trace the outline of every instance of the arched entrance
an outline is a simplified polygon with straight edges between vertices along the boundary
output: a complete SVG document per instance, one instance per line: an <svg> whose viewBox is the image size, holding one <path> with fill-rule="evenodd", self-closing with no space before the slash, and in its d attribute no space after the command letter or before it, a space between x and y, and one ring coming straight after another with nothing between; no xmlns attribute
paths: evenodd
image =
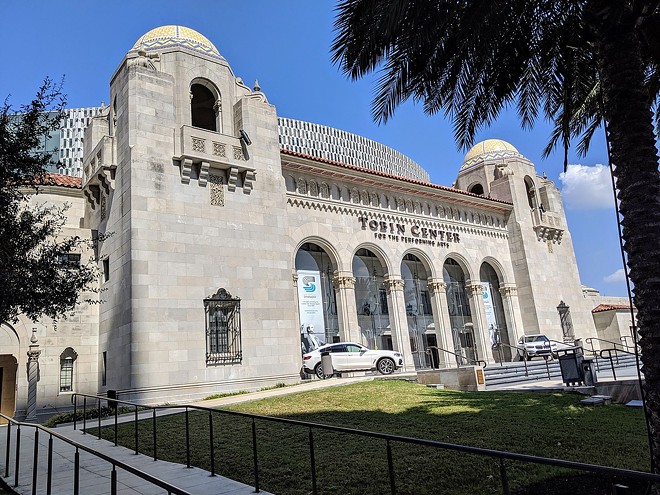
<svg viewBox="0 0 660 495"><path fill-rule="evenodd" d="M501 295L499 278L493 267L489 263L483 262L480 268L480 278L483 289L483 298L485 313L486 324L488 331L489 344L492 351L493 358L496 362L507 361L512 361L512 356L511 349L507 346L511 345L505 318L504 309ZM505 344L504 346L498 346L499 342Z"/></svg>
<svg viewBox="0 0 660 495"><path fill-rule="evenodd" d="M15 395L18 366L17 356L19 355L19 339L17 334L13 327L3 322L0 326L0 412L5 415L12 417L14 416L16 404L16 399ZM0 419L0 424L4 424L4 420Z"/></svg>
<svg viewBox="0 0 660 495"><path fill-rule="evenodd" d="M309 242L302 245L296 253L295 266L298 276L300 330L301 334L301 350L303 354L312 350L323 344L339 340L339 335L336 296L332 280L334 269L331 258L322 247L314 243Z"/></svg>
<svg viewBox="0 0 660 495"><path fill-rule="evenodd" d="M416 370L431 367L432 358L437 363L437 357L426 353L429 347L438 347L435 331L431 303L428 288L428 280L429 276L425 267L419 258L412 254L406 254L401 263L401 275L404 281L404 297L406 309L407 321L413 358Z"/></svg>
<svg viewBox="0 0 660 495"><path fill-rule="evenodd" d="M443 279L447 285L446 290L449 318L451 328L454 347L454 352L470 360L482 359L478 356L470 307L468 296L466 291L465 274L458 262L451 258L447 258L443 266ZM458 365L467 363L457 362Z"/></svg>
<svg viewBox="0 0 660 495"><path fill-rule="evenodd" d="M358 324L365 345L371 348L382 349L393 349L392 338L389 317L389 311L387 293L384 283L385 270L381 262L373 252L364 248L358 250L353 258L352 269L355 280L355 294Z"/></svg>

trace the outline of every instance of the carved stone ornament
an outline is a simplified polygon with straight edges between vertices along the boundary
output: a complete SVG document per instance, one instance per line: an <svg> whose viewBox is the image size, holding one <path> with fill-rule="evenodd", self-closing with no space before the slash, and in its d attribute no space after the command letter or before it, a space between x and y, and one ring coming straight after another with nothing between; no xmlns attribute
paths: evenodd
<svg viewBox="0 0 660 495"><path fill-rule="evenodd" d="M400 278L389 278L384 281L384 285L388 292L397 291L403 291L404 289L405 281Z"/></svg>
<svg viewBox="0 0 660 495"><path fill-rule="evenodd" d="M222 177L214 174L209 174L209 186L210 202L212 206L224 206L225 204L224 192L223 183L224 182Z"/></svg>
<svg viewBox="0 0 660 495"><path fill-rule="evenodd" d="M313 196L318 196L318 183L317 185L316 181L310 180L309 185L309 193Z"/></svg>
<svg viewBox="0 0 660 495"><path fill-rule="evenodd" d="M192 136L194 137L191 137L192 143L192 150L196 152L203 153L205 153L205 139L196 137Z"/></svg>
<svg viewBox="0 0 660 495"><path fill-rule="evenodd" d="M514 174L513 170L509 168L506 164L497 164L494 171L494 178L497 179L512 175L514 175Z"/></svg>
<svg viewBox="0 0 660 495"><path fill-rule="evenodd" d="M379 204L379 198L377 193L372 192L371 194L370 192L371 205L374 206L378 206Z"/></svg>
<svg viewBox="0 0 660 495"><path fill-rule="evenodd" d="M479 283L473 283L475 284L470 284L465 287L468 289L468 295L471 297L475 297L479 296L479 297L483 295L483 288L481 284Z"/></svg>
<svg viewBox="0 0 660 495"><path fill-rule="evenodd" d="M499 290L500 294L504 297L509 297L518 295L517 294L517 287L514 285L502 285Z"/></svg>
<svg viewBox="0 0 660 495"><path fill-rule="evenodd" d="M432 295L444 293L446 292L447 285L444 281L440 280L433 280L428 282L428 288Z"/></svg>
<svg viewBox="0 0 660 495"><path fill-rule="evenodd" d="M357 188L353 188L351 191L351 201L354 203L359 203L360 201L360 193L358 189Z"/></svg>
<svg viewBox="0 0 660 495"><path fill-rule="evenodd" d="M307 184L306 180L302 177L297 178L297 189L299 194L307 194Z"/></svg>
<svg viewBox="0 0 660 495"><path fill-rule="evenodd" d="M213 155L221 157L226 157L226 145L223 143L214 142L212 143L213 147Z"/></svg>
<svg viewBox="0 0 660 495"><path fill-rule="evenodd" d="M334 276L332 282L333 280L333 285L335 289L353 289L355 286L356 278L351 276Z"/></svg>
<svg viewBox="0 0 660 495"><path fill-rule="evenodd" d="M369 205L369 194L366 190L361 192L361 201L363 205Z"/></svg>
<svg viewBox="0 0 660 495"><path fill-rule="evenodd" d="M320 193L321 197L326 199L330 197L329 187L327 183L323 182L320 186Z"/></svg>
<svg viewBox="0 0 660 495"><path fill-rule="evenodd" d="M206 298L208 300L233 300L237 299L232 296L225 288L219 288L216 293L211 295Z"/></svg>

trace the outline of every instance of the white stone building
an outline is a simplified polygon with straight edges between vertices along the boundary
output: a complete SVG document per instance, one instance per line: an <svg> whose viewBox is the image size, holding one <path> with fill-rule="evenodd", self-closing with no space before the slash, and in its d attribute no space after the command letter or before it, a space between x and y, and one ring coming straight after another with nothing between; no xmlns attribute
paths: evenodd
<svg viewBox="0 0 660 495"><path fill-rule="evenodd" d="M280 118L262 91L246 87L208 39L187 27L165 26L150 31L136 42L110 79L110 105L90 120L85 135L82 183L54 186L42 197L74 203L69 213L71 231L90 237L94 232L113 233L98 245L99 266L102 272L100 304L80 308L72 318L58 323L21 321L0 329L3 412L22 414L26 407L25 357L33 327L42 352L37 404L48 411L68 406L70 392L102 393L116 389L123 398L152 403L182 401L223 391L253 389L301 379L301 337L330 342L348 340L403 352L406 370L425 369L434 360L444 366L456 365L456 354L492 362L500 358L491 349L495 342L514 345L522 334L542 333L560 342L597 335L592 316L593 301L584 297L559 192L551 181L537 174L534 165L503 140L487 140L468 151L453 188L430 184L426 172L408 158L378 143L321 125ZM308 130L307 136L295 136L293 129ZM513 359L515 352L505 348L505 359Z"/></svg>

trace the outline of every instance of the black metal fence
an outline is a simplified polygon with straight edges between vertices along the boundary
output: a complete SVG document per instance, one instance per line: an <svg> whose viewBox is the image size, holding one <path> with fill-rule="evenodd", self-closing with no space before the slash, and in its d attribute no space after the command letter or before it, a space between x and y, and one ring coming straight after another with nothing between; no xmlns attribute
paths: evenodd
<svg viewBox="0 0 660 495"><path fill-rule="evenodd" d="M111 466L109 482L111 495L117 495L118 469L134 475L164 490L170 495L190 495L190 493L180 489L151 475L102 453L83 445L38 424L19 422L0 413L0 417L8 421L5 451L4 477L8 479L11 475L11 444L13 429L16 428L14 468L14 479L13 486L18 488L20 471L22 466L21 459L21 442L21 428L34 428L32 475L31 491L32 495L37 495L40 462L39 451L39 440L40 432L48 437L48 447L46 464L46 494L51 495L53 491L53 456L54 450L53 439L56 438L70 445L75 447L73 473L73 495L80 495L80 451L86 452L108 462Z"/></svg>
<svg viewBox="0 0 660 495"><path fill-rule="evenodd" d="M660 474L656 474L626 469L608 467L559 459L547 458L495 450L403 436L275 417L257 415L241 412L190 405L174 406L144 406L132 402L100 396L76 393L71 396L74 407L74 419L79 408L78 401L82 399L82 422L83 434L87 428L88 398L98 410L98 438L101 439L101 409L103 401L114 408L114 442L117 446L117 437L118 421L117 404L123 404L134 408L133 416L134 430L134 449L137 454L139 450L139 435L138 422L140 410L149 411L147 420L152 422L153 459L157 461L157 411L179 411L184 414L185 426L185 450L186 466L191 468L190 411L200 411L208 414L209 428L209 440L208 445L211 464L211 476L216 476L214 437L214 415L231 415L248 419L251 424L252 461L255 493L260 491L259 449L256 422L271 422L300 427L308 430L309 466L311 481L311 490L314 495L319 494L314 437L314 431L330 431L342 434L359 436L382 440L384 444L383 454L387 461L387 475L392 495L397 493L396 475L393 462L392 443L403 443L477 455L494 459L498 462L501 489L504 495L510 495L508 461L514 461L565 468L609 477L626 479L649 484L660 484ZM74 430L79 423L74 422Z"/></svg>

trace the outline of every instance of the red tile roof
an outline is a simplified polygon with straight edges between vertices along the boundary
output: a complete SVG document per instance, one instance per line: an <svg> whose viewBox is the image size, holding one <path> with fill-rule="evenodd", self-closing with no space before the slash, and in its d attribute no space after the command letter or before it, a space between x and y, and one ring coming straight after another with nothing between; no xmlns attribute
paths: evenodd
<svg viewBox="0 0 660 495"><path fill-rule="evenodd" d="M619 305L605 304L601 304L593 309L592 308L592 313L596 313L601 312L615 310L630 310L631 307L628 305Z"/></svg>
<svg viewBox="0 0 660 495"><path fill-rule="evenodd" d="M46 185L51 185L64 187L81 189L82 187L81 178L66 175L56 174L46 174Z"/></svg>

